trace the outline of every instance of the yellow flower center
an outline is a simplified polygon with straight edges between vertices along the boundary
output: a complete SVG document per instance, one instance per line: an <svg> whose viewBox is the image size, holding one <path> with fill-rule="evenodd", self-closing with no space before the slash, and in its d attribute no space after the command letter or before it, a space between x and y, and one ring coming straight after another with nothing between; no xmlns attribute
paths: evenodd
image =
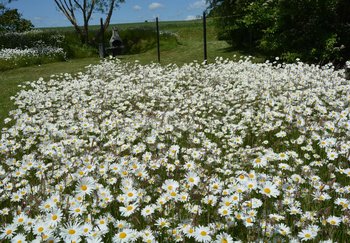
<svg viewBox="0 0 350 243"><path fill-rule="evenodd" d="M58 218L58 216L57 215L53 215L52 218L52 220L57 220Z"/></svg>
<svg viewBox="0 0 350 243"><path fill-rule="evenodd" d="M10 229L6 231L6 235L10 235L12 232L12 230Z"/></svg>
<svg viewBox="0 0 350 243"><path fill-rule="evenodd" d="M129 196L127 197L133 197L134 194L131 192L130 191L127 195Z"/></svg>
<svg viewBox="0 0 350 243"><path fill-rule="evenodd" d="M307 233L305 234L305 238L311 238L311 234Z"/></svg>
<svg viewBox="0 0 350 243"><path fill-rule="evenodd" d="M168 190L171 190L169 191L173 190L173 186L169 185L168 188Z"/></svg>
<svg viewBox="0 0 350 243"><path fill-rule="evenodd" d="M38 229L38 233L39 231L40 233L44 231L44 228L43 227L39 227Z"/></svg>
<svg viewBox="0 0 350 243"><path fill-rule="evenodd" d="M270 194L271 192L272 191L268 188L264 188L264 192L267 194Z"/></svg>
<svg viewBox="0 0 350 243"><path fill-rule="evenodd" d="M129 205L128 207L127 205L127 210L129 211L133 210L133 206Z"/></svg>
<svg viewBox="0 0 350 243"><path fill-rule="evenodd" d="M81 188L82 191L86 191L88 189L86 185L82 185Z"/></svg>
<svg viewBox="0 0 350 243"><path fill-rule="evenodd" d="M70 235L74 235L76 232L74 229L70 229L68 232Z"/></svg>
<svg viewBox="0 0 350 243"><path fill-rule="evenodd" d="M189 231L190 234L194 232L194 229L192 228L190 228Z"/></svg>
<svg viewBox="0 0 350 243"><path fill-rule="evenodd" d="M176 192L172 191L174 192L171 192L171 196L175 197L177 195Z"/></svg>
<svg viewBox="0 0 350 243"><path fill-rule="evenodd" d="M189 180L192 184L194 182L194 178L190 177L192 178L189 178Z"/></svg>
<svg viewBox="0 0 350 243"><path fill-rule="evenodd" d="M207 234L207 232L205 231L201 231L200 234L202 236L206 236Z"/></svg>
<svg viewBox="0 0 350 243"><path fill-rule="evenodd" d="M232 204L228 201L226 201L225 204L225 206L230 206Z"/></svg>
<svg viewBox="0 0 350 243"><path fill-rule="evenodd" d="M240 175L239 177L242 181L245 177L244 175Z"/></svg>
<svg viewBox="0 0 350 243"><path fill-rule="evenodd" d="M21 223L25 220L23 218L19 218L18 221L19 222Z"/></svg>
<svg viewBox="0 0 350 243"><path fill-rule="evenodd" d="M229 242L225 239L223 239L222 238L221 243L227 243Z"/></svg>
<svg viewBox="0 0 350 243"><path fill-rule="evenodd" d="M125 232L122 232L119 234L119 238L124 239L126 238L127 234Z"/></svg>

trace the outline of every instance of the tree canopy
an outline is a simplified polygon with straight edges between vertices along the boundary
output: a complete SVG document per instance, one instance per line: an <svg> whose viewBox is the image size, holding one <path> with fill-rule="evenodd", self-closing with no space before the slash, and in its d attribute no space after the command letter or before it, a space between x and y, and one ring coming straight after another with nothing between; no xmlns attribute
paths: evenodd
<svg viewBox="0 0 350 243"><path fill-rule="evenodd" d="M229 42L233 47L244 48L253 48L268 55L278 55L288 61L293 61L298 57L306 61L314 62L322 64L330 61L338 63L341 63L350 58L350 0L344 0L239 0L208 0L210 7L210 15L217 17L216 21L219 31L219 37Z"/></svg>
<svg viewBox="0 0 350 243"><path fill-rule="evenodd" d="M11 9L7 8L4 4L0 3L0 32L21 32L29 30L33 28L34 27L31 21L22 18L21 14L19 13L17 9Z"/></svg>

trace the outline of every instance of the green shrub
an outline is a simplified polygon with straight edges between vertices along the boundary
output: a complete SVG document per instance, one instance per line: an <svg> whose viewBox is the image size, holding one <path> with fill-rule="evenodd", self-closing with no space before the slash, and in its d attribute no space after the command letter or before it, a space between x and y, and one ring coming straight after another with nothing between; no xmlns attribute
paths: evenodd
<svg viewBox="0 0 350 243"><path fill-rule="evenodd" d="M0 34L0 70L2 71L19 67L42 64L45 63L59 61L64 61L67 57L65 47L67 44L64 34L54 31L32 30L34 31L20 32L8 32ZM27 52L23 52L21 51L29 51Z"/></svg>
<svg viewBox="0 0 350 243"><path fill-rule="evenodd" d="M67 53L67 57L70 58L79 58L92 57L96 57L98 54L98 50L96 46L94 45L85 45L81 44L81 40L79 38L73 30L67 30L65 31L61 31L60 33L65 36L65 40L62 44L62 47L65 51Z"/></svg>
<svg viewBox="0 0 350 243"><path fill-rule="evenodd" d="M64 44L65 40L65 36L57 31L49 31L35 30L31 30L33 31L21 32L22 33L16 32L8 32L0 34L0 48L19 48L23 49L29 47L29 48L39 46L37 45L44 44L50 46L56 47L60 47Z"/></svg>
<svg viewBox="0 0 350 243"><path fill-rule="evenodd" d="M50 56L27 56L12 58L7 60L3 59L0 59L0 71L4 71L20 67L30 66L37 65L54 62L65 61L65 56L61 55L52 55Z"/></svg>

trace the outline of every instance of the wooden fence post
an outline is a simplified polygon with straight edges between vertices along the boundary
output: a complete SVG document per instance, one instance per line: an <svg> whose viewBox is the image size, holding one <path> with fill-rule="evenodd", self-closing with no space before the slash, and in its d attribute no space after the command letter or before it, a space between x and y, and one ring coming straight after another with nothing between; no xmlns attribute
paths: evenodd
<svg viewBox="0 0 350 243"><path fill-rule="evenodd" d="M203 15L203 33L204 49L204 62L207 63L207 35L206 20L206 14L204 10Z"/></svg>
<svg viewBox="0 0 350 243"><path fill-rule="evenodd" d="M159 20L157 16L156 18L156 22L157 38L157 47L158 61L160 64L160 40L159 25Z"/></svg>
<svg viewBox="0 0 350 243"><path fill-rule="evenodd" d="M100 29L101 41L99 47L99 54L100 58L104 58L105 56L105 51L104 36L104 31L103 20L104 19L100 18Z"/></svg>

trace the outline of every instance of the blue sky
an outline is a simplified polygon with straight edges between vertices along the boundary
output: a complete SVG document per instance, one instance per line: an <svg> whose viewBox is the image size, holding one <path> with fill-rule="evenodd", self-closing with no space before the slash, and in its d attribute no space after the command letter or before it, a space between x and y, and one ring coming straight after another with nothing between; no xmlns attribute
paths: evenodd
<svg viewBox="0 0 350 243"><path fill-rule="evenodd" d="M121 4L120 8L115 9L111 22L112 24L136 22L143 22L146 20L152 21L157 16L162 20L181 20L192 19L202 14L206 7L206 0L125 0L125 3ZM16 0L6 6L10 8L17 8L24 18L31 20L35 27L45 27L70 26L70 24L63 14L59 12L55 5L54 0ZM94 14L90 24L99 24L99 18L103 16L99 14Z"/></svg>

